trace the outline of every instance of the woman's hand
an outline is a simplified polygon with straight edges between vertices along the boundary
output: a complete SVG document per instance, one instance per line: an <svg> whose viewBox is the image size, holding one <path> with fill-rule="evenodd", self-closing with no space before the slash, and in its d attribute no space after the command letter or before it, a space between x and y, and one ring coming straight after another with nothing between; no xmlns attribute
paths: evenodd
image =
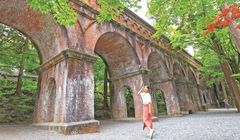
<svg viewBox="0 0 240 140"><path fill-rule="evenodd" d="M149 105L149 114L151 114L152 113L151 104L152 103L147 104Z"/></svg>
<svg viewBox="0 0 240 140"><path fill-rule="evenodd" d="M152 112L150 108L149 110L149 114L152 114Z"/></svg>
<svg viewBox="0 0 240 140"><path fill-rule="evenodd" d="M144 87L142 87L137 94L138 95L141 93Z"/></svg>

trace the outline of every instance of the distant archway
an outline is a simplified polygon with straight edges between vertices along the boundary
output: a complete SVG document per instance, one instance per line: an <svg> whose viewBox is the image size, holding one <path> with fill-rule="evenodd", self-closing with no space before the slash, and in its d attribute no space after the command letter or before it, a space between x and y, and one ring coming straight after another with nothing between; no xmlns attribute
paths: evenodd
<svg viewBox="0 0 240 140"><path fill-rule="evenodd" d="M153 93L153 98L154 112L154 116L165 115L167 114L167 111L165 98L164 94L160 89L156 89Z"/></svg>
<svg viewBox="0 0 240 140"><path fill-rule="evenodd" d="M5 104L11 107L14 102L18 102L18 106L14 106L14 109L10 109L12 113L5 111L5 107L0 107L6 115L5 121L7 122L14 123L18 122L19 123L25 122L30 123L33 121L34 108L36 92L40 88L39 79L39 73L38 68L41 63L41 55L35 43L29 38L24 34L18 30L4 24L0 23L0 45L1 43L0 50L0 77L1 85L0 92L5 93L3 97L8 96L11 100ZM8 120L10 115L11 113L14 119ZM8 86L7 90L4 89Z"/></svg>
<svg viewBox="0 0 240 140"><path fill-rule="evenodd" d="M133 93L130 87L126 86L125 86L123 87L122 87L119 93L121 97L121 99L122 109L121 109L123 113L123 118L135 117L135 113L134 102Z"/></svg>

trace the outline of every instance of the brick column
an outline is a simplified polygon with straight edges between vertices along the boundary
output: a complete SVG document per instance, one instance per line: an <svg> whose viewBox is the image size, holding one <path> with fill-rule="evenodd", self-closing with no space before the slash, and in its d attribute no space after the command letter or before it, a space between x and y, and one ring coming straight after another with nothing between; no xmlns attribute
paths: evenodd
<svg viewBox="0 0 240 140"><path fill-rule="evenodd" d="M94 83L93 64L97 57L80 53L70 49L63 51L59 54L40 66L41 85L38 91L34 121L36 126L40 126L45 127L49 129L53 129L65 134L73 134L84 133L99 132L99 122L94 119ZM48 79L54 79L50 81L55 81L55 93L50 93L48 89L49 86ZM53 119L48 119L49 113L53 113ZM54 99L49 97L50 95L48 94L55 94Z"/></svg>
<svg viewBox="0 0 240 140"><path fill-rule="evenodd" d="M193 112L200 111L202 110L201 96L199 92L198 85L194 83L188 83L188 94L191 96L194 106Z"/></svg>
<svg viewBox="0 0 240 140"><path fill-rule="evenodd" d="M192 101L188 93L188 91L187 80L183 80L185 81L175 81L177 96L178 94L178 99L180 107L181 112L185 112L194 109L192 108L193 104Z"/></svg>

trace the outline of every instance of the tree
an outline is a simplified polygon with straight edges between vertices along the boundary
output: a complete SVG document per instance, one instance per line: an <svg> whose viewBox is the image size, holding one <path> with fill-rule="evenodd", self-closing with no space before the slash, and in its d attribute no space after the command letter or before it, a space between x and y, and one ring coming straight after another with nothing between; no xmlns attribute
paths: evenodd
<svg viewBox="0 0 240 140"><path fill-rule="evenodd" d="M56 21L62 25L74 25L76 22L77 18L77 14L71 7L68 3L68 0L27 0L27 1L30 6L31 7L38 10L44 14L51 13Z"/></svg>
<svg viewBox="0 0 240 140"><path fill-rule="evenodd" d="M4 25L0 23L0 109L0 115L1 113L0 122L3 123L29 123L31 122L34 109L34 103L35 95L37 87L37 76L38 72L37 69L39 65L39 59L38 54L34 46L29 39L19 32L14 29Z"/></svg>
<svg viewBox="0 0 240 140"><path fill-rule="evenodd" d="M234 45L232 45L231 36L229 39L229 30L218 30L213 33L204 36L206 30L206 26L214 17L219 11L221 6L226 2L229 4L232 4L238 1L233 0L227 0L229 1L221 0L202 0L191 2L193 1L179 1L171 0L167 1L161 0L150 0L148 4L149 8L149 15L153 16L156 20L156 24L154 26L157 31L154 37L159 37L163 34L167 35L171 40L171 42L175 48L179 48L183 49L190 45L194 46L198 49L212 50L218 58L220 66L223 71L229 87L237 105L238 111L240 111L240 102L238 93L238 86L234 79L231 75L234 71L229 67L235 65L237 70L239 71L239 62L233 63L239 55ZM230 42L230 46L226 44Z"/></svg>
<svg viewBox="0 0 240 140"><path fill-rule="evenodd" d="M27 75L36 74L34 75L38 75L37 68L39 64L39 59L38 54L33 45L29 39L19 32L13 29L2 24L0 24L0 29L1 33L0 40L0 66L1 64L0 70L7 74L13 75L18 71L17 78L16 91L16 95L21 95L22 91L23 79L24 74Z"/></svg>
<svg viewBox="0 0 240 140"><path fill-rule="evenodd" d="M108 85L109 81L108 80L109 76L108 69L105 65L104 61L100 58L98 58L94 65L94 84L95 82L94 92L96 95L100 95L103 96L103 107L108 108L108 100L107 100L109 88L109 83Z"/></svg>
<svg viewBox="0 0 240 140"><path fill-rule="evenodd" d="M27 0L28 4L33 8L38 10L44 14L51 13L57 22L62 25L69 26L74 25L76 22L77 18L77 14L71 7L68 0ZM96 20L100 22L105 21L110 21L114 18L118 16L123 12L125 7L131 8L130 7L137 9L141 7L137 4L142 0L97 0L98 4L102 6L99 10L99 14ZM86 0L81 1L86 2Z"/></svg>
<svg viewBox="0 0 240 140"><path fill-rule="evenodd" d="M110 21L121 14L124 11L125 7L129 8L133 8L137 10L138 9L140 8L139 3L142 0L97 0L98 3L101 7L99 11L99 16L98 14L97 21L99 22L103 22Z"/></svg>
<svg viewBox="0 0 240 140"><path fill-rule="evenodd" d="M235 3L234 5L230 5L224 4L223 5L220 12L218 14L213 20L213 23L212 23L208 25L208 29L206 30L205 34L207 34L216 30L222 29L228 27L229 27L230 30L233 37L235 41L239 52L240 52L240 40L238 36L240 36L240 32L237 30L240 29L240 24L239 24L235 21L238 20L240 17L240 10L239 8L240 4Z"/></svg>

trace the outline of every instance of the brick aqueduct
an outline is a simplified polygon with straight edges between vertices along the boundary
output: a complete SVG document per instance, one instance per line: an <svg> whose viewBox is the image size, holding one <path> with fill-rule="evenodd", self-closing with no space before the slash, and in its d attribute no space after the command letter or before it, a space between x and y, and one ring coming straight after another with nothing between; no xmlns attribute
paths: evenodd
<svg viewBox="0 0 240 140"><path fill-rule="evenodd" d="M140 97L135 94L144 84L150 84L152 91L159 89L164 93L167 110L168 115L176 115L188 110L199 111L204 110L205 107L215 103L216 98L212 94L212 90L207 89L204 81L200 79L201 75L197 68L202 65L184 51L172 51L168 39L164 37L158 40L152 39L151 36L154 32L153 28L133 13L128 10L118 18L111 22L105 23L96 23L96 18L98 6L94 0L90 0L83 2L79 1L71 2L71 6L78 12L78 20L74 26L70 27L60 26L55 22L50 14L44 15L28 7L25 0L0 0L0 22L16 29L20 31L30 38L36 45L39 52L41 62L38 89L36 96L36 103L34 117L34 124L53 129L65 134L70 134L94 132L99 131L99 121L94 119L94 81L93 64L97 58L96 53L105 61L110 73L110 80L112 84L111 98L112 100L111 107L113 119L121 119L127 117L126 103L123 89L129 87L133 92L135 111L135 118L142 118L142 107ZM156 110L153 114L157 115Z"/></svg>

